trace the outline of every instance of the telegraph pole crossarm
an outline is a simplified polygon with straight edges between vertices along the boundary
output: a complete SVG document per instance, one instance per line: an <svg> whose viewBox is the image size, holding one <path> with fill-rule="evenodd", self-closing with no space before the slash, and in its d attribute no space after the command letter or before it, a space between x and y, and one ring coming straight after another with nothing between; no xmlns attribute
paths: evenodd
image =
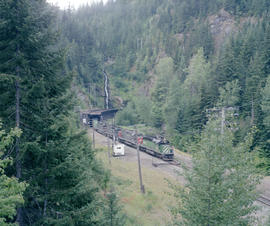
<svg viewBox="0 0 270 226"><path fill-rule="evenodd" d="M229 129L234 130L239 129L236 127L235 129L235 123L231 123L234 121L234 118L239 116L239 107L224 107L218 108L214 107L216 108L207 109L206 112L209 119L211 117L216 119L220 118L221 124L221 128L216 128L221 131L221 134L224 134L224 131L226 124Z"/></svg>

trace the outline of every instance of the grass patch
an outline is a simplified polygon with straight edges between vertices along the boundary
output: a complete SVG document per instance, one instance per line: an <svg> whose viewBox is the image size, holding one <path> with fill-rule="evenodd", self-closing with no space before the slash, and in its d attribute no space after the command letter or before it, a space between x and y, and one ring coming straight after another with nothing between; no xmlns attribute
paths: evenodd
<svg viewBox="0 0 270 226"><path fill-rule="evenodd" d="M140 192L137 163L135 162L131 162L116 158L111 158L111 166L108 162L107 149L99 149L97 152L97 158L102 160L106 168L110 169L112 176L112 181L119 196L124 210L131 220L127 225L136 225L157 226L166 225L170 218L170 215L168 210L168 206L173 203L173 198L167 193L171 191L166 180L169 179L173 184L177 182L166 174L159 171L144 167L142 167L142 175L146 193L143 196Z"/></svg>
<svg viewBox="0 0 270 226"><path fill-rule="evenodd" d="M182 155L186 156L187 157L192 158L192 155L189 153L181 151L178 149L174 148L174 152L179 154Z"/></svg>

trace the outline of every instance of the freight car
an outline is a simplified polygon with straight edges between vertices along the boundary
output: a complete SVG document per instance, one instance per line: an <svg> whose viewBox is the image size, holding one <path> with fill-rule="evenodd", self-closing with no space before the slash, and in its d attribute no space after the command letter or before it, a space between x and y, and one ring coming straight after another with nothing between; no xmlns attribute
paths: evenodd
<svg viewBox="0 0 270 226"><path fill-rule="evenodd" d="M172 161L174 158L174 152L168 141L164 138L160 136L159 137L155 137L145 136L141 134L135 134L137 133L133 130L129 130L107 124L102 122L98 122L95 126L94 124L94 129L99 133L106 136L116 140L131 147L136 148L138 142L138 138L142 138L141 141L144 140L143 144L139 144L139 150L166 161Z"/></svg>

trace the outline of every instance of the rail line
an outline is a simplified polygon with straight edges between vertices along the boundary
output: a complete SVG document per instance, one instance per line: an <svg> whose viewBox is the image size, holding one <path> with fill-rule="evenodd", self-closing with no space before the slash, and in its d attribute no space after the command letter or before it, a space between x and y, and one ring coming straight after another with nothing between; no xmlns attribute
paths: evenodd
<svg viewBox="0 0 270 226"><path fill-rule="evenodd" d="M119 127L114 127L114 128L101 123L96 126L92 128L99 133L113 140L115 136L119 142L124 144L133 148L137 148L138 143L137 138L138 140L138 136L134 131L130 130L125 130ZM160 145L164 145L166 147L161 151L157 150L146 146L142 144L139 144L139 150L153 156L163 160L167 162L173 161L174 155L173 150L169 147L170 148L167 147L168 143L168 141L162 141L160 140L158 144ZM146 136L145 139L147 139ZM117 135L114 134L116 133Z"/></svg>
<svg viewBox="0 0 270 226"><path fill-rule="evenodd" d="M180 167L180 162L176 160L172 160L170 161L156 162L152 162L152 165L156 167L163 165L173 165L179 167Z"/></svg>
<svg viewBox="0 0 270 226"><path fill-rule="evenodd" d="M181 167L180 161L175 159L169 160L171 161L166 161L160 157L154 156L155 157L160 159L164 161L160 162L152 162L152 165L156 167L163 165L173 165L179 167ZM270 198L266 197L262 195L261 195L255 200L263 204L270 207ZM95 131L99 133L112 139L112 135L111 137L110 134L105 133L105 134L100 131L100 130L93 128ZM132 145L128 143L127 145L133 148L135 148L134 144L132 142ZM148 152L144 151L142 152L147 152L145 153L149 154ZM152 154L150 153L150 155L154 155ZM122 142L125 143L127 142ZM142 151L141 149L140 151Z"/></svg>
<svg viewBox="0 0 270 226"><path fill-rule="evenodd" d="M270 206L270 198L266 197L261 195L261 197L260 195L258 199L257 197L257 201L262 203L268 206Z"/></svg>

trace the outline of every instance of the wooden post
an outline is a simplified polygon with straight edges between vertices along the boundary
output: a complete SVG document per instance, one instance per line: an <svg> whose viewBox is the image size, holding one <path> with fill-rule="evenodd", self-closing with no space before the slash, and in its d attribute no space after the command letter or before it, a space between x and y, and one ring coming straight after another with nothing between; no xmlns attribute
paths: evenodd
<svg viewBox="0 0 270 226"><path fill-rule="evenodd" d="M225 118L225 109L226 108L222 107L222 110L221 115L222 113L221 118L222 116L221 123L221 134L224 134L224 130Z"/></svg>
<svg viewBox="0 0 270 226"><path fill-rule="evenodd" d="M93 149L95 149L95 134L94 125L92 128L92 141Z"/></svg>
<svg viewBox="0 0 270 226"><path fill-rule="evenodd" d="M140 159L139 144L138 139L137 128L135 131L136 135L135 135L137 147L137 151L138 167L139 175L140 185L140 189L142 194L146 193L145 192L145 190L142 180L142 175L141 168Z"/></svg>
<svg viewBox="0 0 270 226"><path fill-rule="evenodd" d="M106 122L107 130L107 138L108 152L108 157L109 165L111 165L111 161L110 148L110 142L108 134L109 130L108 132L109 128L108 130L108 125Z"/></svg>
<svg viewBox="0 0 270 226"><path fill-rule="evenodd" d="M109 163L111 166L111 162L110 149L110 142L109 137L107 137L108 151L108 157Z"/></svg>
<svg viewBox="0 0 270 226"><path fill-rule="evenodd" d="M113 117L112 127L113 131L111 132L113 132L112 143L112 153L114 153L115 139L115 118Z"/></svg>
<svg viewBox="0 0 270 226"><path fill-rule="evenodd" d="M253 127L254 121L254 117L255 119L254 112L254 100L252 95L252 100L251 105L252 103L251 114L251 124Z"/></svg>

